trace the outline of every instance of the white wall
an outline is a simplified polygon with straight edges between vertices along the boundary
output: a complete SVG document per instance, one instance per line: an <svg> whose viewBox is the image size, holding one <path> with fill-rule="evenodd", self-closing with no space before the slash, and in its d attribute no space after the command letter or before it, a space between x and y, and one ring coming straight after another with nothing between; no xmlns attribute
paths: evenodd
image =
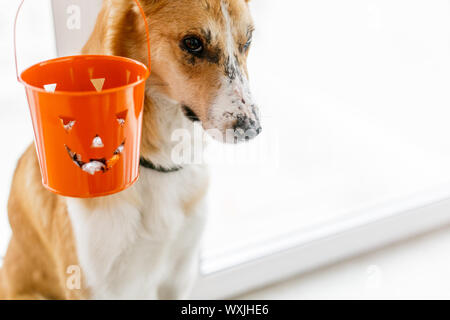
<svg viewBox="0 0 450 320"><path fill-rule="evenodd" d="M80 50L86 42L93 29L102 1L100 0L52 0L54 21L55 25L55 33L59 56L66 56L80 53Z"/></svg>

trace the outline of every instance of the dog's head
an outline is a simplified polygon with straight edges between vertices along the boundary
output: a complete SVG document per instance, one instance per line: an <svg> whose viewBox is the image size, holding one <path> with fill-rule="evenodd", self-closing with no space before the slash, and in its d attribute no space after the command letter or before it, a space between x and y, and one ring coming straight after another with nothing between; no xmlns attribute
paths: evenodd
<svg viewBox="0 0 450 320"><path fill-rule="evenodd" d="M247 66L246 62L254 28L248 6L248 0L140 0L145 4L150 23L152 44L152 82L165 84L157 88L169 97L180 103L186 116L194 121L200 121L205 130L218 129L224 137L231 132L232 142L250 139L259 134L261 130L258 108L253 101L249 88Z"/></svg>

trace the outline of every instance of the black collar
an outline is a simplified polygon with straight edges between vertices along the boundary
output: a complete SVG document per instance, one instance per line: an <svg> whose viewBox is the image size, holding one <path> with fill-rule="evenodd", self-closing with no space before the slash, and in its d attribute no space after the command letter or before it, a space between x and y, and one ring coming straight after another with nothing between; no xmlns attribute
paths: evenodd
<svg viewBox="0 0 450 320"><path fill-rule="evenodd" d="M156 171L162 173L171 173L179 171L184 168L180 166L176 166L171 168L167 168L157 165L154 164L150 161L142 157L140 159L140 166Z"/></svg>

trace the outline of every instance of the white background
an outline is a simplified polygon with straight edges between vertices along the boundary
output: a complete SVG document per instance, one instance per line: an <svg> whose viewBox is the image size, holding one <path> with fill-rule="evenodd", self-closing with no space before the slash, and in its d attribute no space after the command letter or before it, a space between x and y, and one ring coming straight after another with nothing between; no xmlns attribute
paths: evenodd
<svg viewBox="0 0 450 320"><path fill-rule="evenodd" d="M24 89L16 80L14 61L13 42L13 27L14 17L20 1L2 1L0 15L0 65L0 134L2 138L2 146L0 153L0 256L6 249L10 233L7 217L6 205L9 192L10 183L17 159L34 137L28 112L27 102ZM51 17L51 8L48 0L27 0L19 20L17 36L18 40L19 66L22 70L27 66L37 62L49 59L55 56L54 34Z"/></svg>
<svg viewBox="0 0 450 320"><path fill-rule="evenodd" d="M360 211L447 183L450 179L450 128L448 124L450 99L448 88L450 84L449 43L450 22L448 1L403 0L377 1L346 0L282 1L256 0L252 3L257 29L249 63L252 87L264 115L264 134L250 145L238 147L237 160L230 164L215 163L212 167L213 182L210 195L210 220L205 237L204 259L210 259L292 233L297 233ZM24 92L15 80L12 50L12 22L17 0L2 3L0 26L0 107L0 133L2 140L0 171L0 253L6 248L9 230L6 224L6 202L11 176L16 160L32 137ZM22 68L32 62L51 58L54 51L52 26L46 1L28 1L20 21L19 44ZM211 150L216 151L221 147L213 145ZM256 155L254 159L244 154Z"/></svg>
<svg viewBox="0 0 450 320"><path fill-rule="evenodd" d="M449 26L450 22L448 1L253 1L257 30L255 43L250 61L250 73L254 90L266 116L265 130L275 133L279 140L278 168L255 166L237 170L234 166L214 172L222 178L212 188L214 197L211 224L206 237L206 253L216 254L236 251L238 247L279 237L289 232L294 233L327 222L414 194L447 182L450 176L450 128L448 124L450 113ZM231 222L233 228L222 228Z"/></svg>

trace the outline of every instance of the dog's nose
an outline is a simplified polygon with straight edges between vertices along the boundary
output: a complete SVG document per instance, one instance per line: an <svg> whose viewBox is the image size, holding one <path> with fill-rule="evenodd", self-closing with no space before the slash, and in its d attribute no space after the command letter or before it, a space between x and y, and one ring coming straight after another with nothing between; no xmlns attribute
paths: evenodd
<svg viewBox="0 0 450 320"><path fill-rule="evenodd" d="M237 143L239 141L250 140L261 134L262 128L259 121L251 118L246 115L238 115L235 123L233 127L234 131L234 138Z"/></svg>
<svg viewBox="0 0 450 320"><path fill-rule="evenodd" d="M97 135L93 138L91 146L93 148L103 148L104 146L104 145L100 136Z"/></svg>

